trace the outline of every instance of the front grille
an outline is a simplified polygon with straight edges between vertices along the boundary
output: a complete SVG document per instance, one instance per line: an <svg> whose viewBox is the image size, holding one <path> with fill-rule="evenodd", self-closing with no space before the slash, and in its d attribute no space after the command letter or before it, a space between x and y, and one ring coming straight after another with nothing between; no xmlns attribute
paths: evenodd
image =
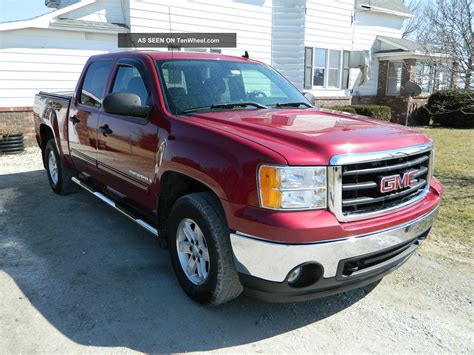
<svg viewBox="0 0 474 355"><path fill-rule="evenodd" d="M349 221L373 217L389 211L395 210L400 206L405 206L422 198L427 193L431 171L432 149L431 143L388 151L367 153L339 155L332 158L330 163L334 166L329 169L329 182L330 186L329 207L340 221Z"/></svg>
<svg viewBox="0 0 474 355"><path fill-rule="evenodd" d="M415 198L424 191L428 181L429 170L430 152L424 152L424 153L402 157L371 162L351 164L342 166L342 211L344 215L359 213L368 213L394 207ZM411 173L411 183L408 187L404 187L391 192L381 192L381 182L384 177L395 176L400 176L400 180L407 173Z"/></svg>

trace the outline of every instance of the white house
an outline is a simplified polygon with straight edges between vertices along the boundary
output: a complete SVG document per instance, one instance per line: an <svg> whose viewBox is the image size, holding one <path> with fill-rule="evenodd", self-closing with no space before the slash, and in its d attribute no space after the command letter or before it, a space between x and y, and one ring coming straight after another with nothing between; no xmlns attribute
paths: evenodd
<svg viewBox="0 0 474 355"><path fill-rule="evenodd" d="M416 69L424 55L416 50L416 44L410 41L400 40L403 21L412 16L401 0L154 0L45 0L46 5L58 9L45 15L31 19L0 24L0 125L6 125L5 112L30 112L34 96L39 90L60 91L73 90L86 59L93 54L122 50L117 47L117 34L123 32L237 32L237 48L194 49L241 56L246 49L251 57L272 65L302 90L309 91L315 96L317 103L326 105L355 102L388 103L393 106L404 105L400 110L395 109L395 114L406 111L404 101L404 79L417 80ZM440 87L445 81L432 79L431 90Z"/></svg>

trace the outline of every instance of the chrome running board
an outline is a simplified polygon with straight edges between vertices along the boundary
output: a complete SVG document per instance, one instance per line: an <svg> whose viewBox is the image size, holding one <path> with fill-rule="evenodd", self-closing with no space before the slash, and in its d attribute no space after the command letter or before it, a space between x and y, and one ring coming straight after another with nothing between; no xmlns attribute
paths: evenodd
<svg viewBox="0 0 474 355"><path fill-rule="evenodd" d="M158 238L158 230L143 220L135 217L124 210L117 205L116 202L111 199L100 192L96 191L91 187L82 181L75 177L72 177L72 181L78 185L82 188L101 200L111 207L118 211L125 216L136 223L149 232Z"/></svg>

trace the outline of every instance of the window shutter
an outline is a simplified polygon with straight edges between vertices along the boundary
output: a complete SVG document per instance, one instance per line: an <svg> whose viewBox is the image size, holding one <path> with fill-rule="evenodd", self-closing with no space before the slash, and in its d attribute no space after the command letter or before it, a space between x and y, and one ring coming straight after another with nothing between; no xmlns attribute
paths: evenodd
<svg viewBox="0 0 474 355"><path fill-rule="evenodd" d="M305 53L304 74L304 88L307 89L311 89L312 87L312 73L313 69L312 65L313 61L313 48L311 47L305 47Z"/></svg>

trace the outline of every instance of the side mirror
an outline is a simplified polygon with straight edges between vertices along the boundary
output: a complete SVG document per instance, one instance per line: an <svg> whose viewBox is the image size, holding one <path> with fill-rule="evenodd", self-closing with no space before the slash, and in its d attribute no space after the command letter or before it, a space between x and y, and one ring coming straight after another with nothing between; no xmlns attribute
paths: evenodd
<svg viewBox="0 0 474 355"><path fill-rule="evenodd" d="M120 115L137 117L144 118L148 118L151 112L151 106L142 106L140 97L137 94L129 93L118 92L109 94L104 98L103 103L103 107L104 111L108 113Z"/></svg>
<svg viewBox="0 0 474 355"><path fill-rule="evenodd" d="M309 92L302 92L303 96L313 105L315 104L315 99L314 95Z"/></svg>

